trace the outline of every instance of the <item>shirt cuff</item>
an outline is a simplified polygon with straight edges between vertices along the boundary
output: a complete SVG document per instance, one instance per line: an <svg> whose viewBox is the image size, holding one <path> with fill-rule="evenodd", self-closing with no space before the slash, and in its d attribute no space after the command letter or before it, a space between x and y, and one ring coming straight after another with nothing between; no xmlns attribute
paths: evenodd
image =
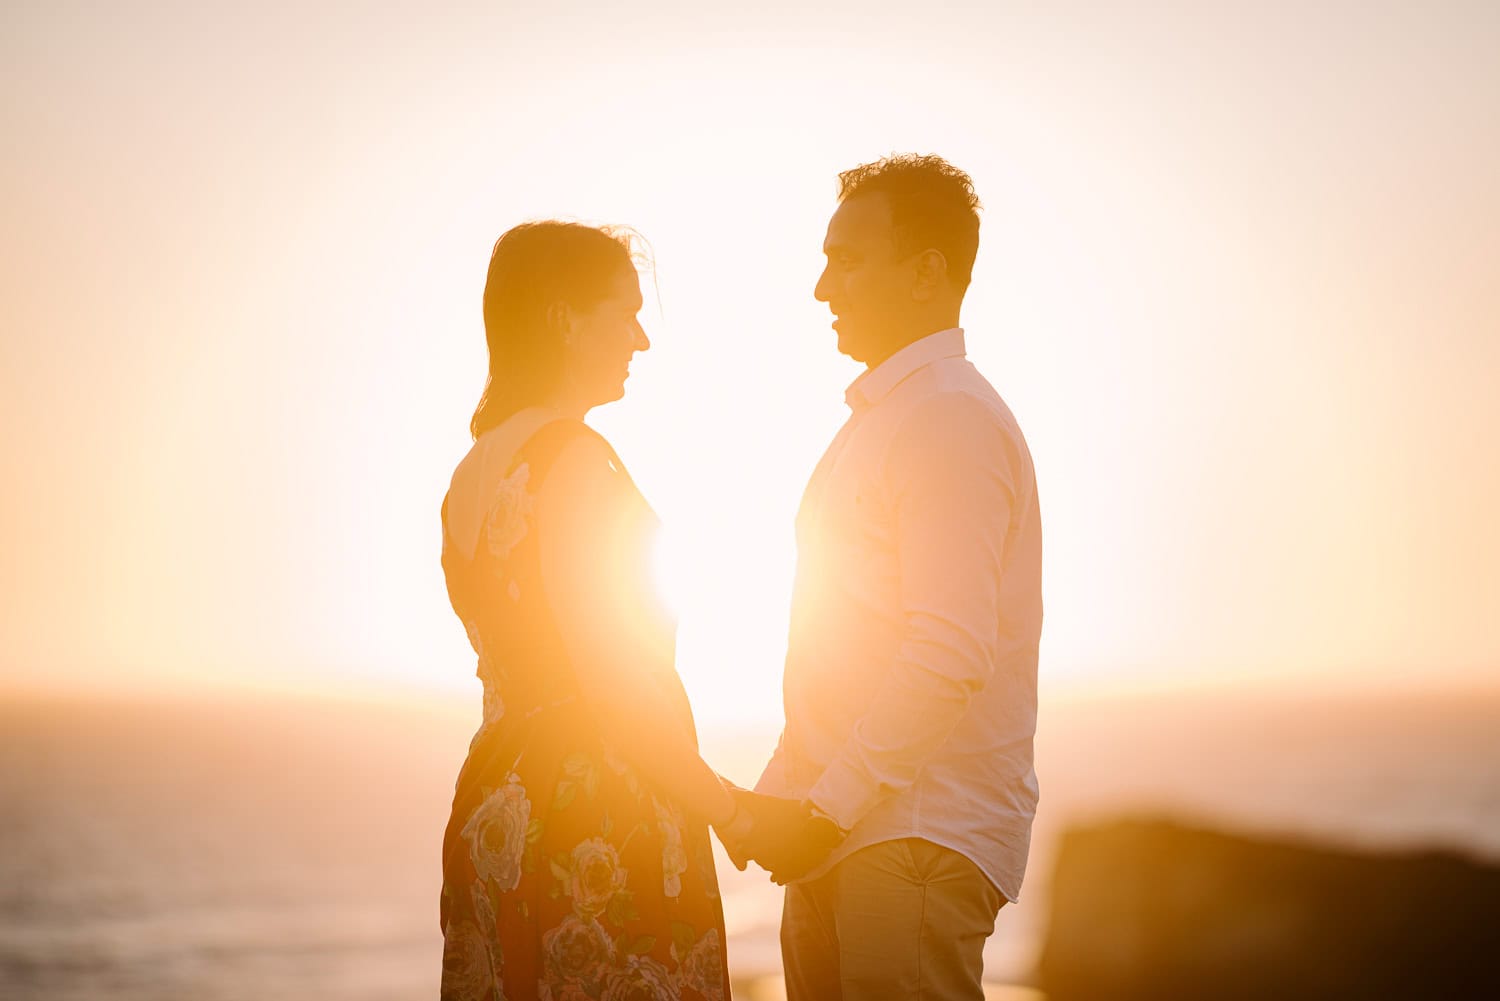
<svg viewBox="0 0 1500 1001"><path fill-rule="evenodd" d="M842 759L837 759L825 770L806 798L811 805L832 817L838 826L845 831L850 831L881 799L879 783L866 776L855 766Z"/></svg>

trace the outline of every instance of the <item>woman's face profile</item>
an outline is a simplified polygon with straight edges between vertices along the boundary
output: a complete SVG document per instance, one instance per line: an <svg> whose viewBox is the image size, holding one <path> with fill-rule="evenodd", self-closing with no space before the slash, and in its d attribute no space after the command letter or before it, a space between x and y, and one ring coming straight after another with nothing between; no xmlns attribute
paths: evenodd
<svg viewBox="0 0 1500 1001"><path fill-rule="evenodd" d="M631 360L636 352L647 350L651 345L637 317L644 304L637 273L631 268L620 272L612 282L605 298L591 308L572 311L568 340L568 379L592 406L619 399L623 394Z"/></svg>

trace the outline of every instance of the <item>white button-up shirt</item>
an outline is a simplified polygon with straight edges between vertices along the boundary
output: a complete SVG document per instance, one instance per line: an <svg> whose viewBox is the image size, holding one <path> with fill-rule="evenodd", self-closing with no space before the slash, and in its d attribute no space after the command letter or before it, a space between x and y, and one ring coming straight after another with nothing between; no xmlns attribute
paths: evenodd
<svg viewBox="0 0 1500 1001"><path fill-rule="evenodd" d="M797 518L798 560L784 682L786 728L757 788L760 792L809 799L851 833L813 878L861 847L902 837L919 837L950 848L971 859L1009 900L1018 899L1038 794L1032 754L1041 620L1041 527L1032 458L1008 405L965 357L963 331L954 327L912 343L854 381L845 397L853 412L811 475Z"/></svg>

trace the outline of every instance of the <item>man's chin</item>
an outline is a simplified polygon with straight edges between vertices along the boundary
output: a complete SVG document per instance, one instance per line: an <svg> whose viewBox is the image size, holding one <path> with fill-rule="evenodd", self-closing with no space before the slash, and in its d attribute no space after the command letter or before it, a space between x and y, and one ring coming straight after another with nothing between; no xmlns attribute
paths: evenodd
<svg viewBox="0 0 1500 1001"><path fill-rule="evenodd" d="M623 379L618 382L600 387L598 392L594 393L589 407L602 406L622 399L626 393Z"/></svg>
<svg viewBox="0 0 1500 1001"><path fill-rule="evenodd" d="M860 363L864 363L869 356L868 345L858 336L851 336L843 331L838 331L837 344L837 350L841 353Z"/></svg>

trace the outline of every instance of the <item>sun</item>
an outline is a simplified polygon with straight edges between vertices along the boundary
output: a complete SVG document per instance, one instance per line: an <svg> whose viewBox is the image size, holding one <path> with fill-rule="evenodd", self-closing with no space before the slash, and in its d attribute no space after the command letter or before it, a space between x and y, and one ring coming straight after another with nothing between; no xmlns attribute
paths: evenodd
<svg viewBox="0 0 1500 1001"><path fill-rule="evenodd" d="M684 550L682 534L663 530L657 532L651 549L651 576L652 584L658 596L678 619L682 617L687 586L691 576L691 561L688 553Z"/></svg>
<svg viewBox="0 0 1500 1001"><path fill-rule="evenodd" d="M698 516L668 523L656 538L652 555L652 583L677 618L676 666L699 718L733 720L775 720L781 713L781 685L795 556L791 544L777 546L767 535L725 533L721 517Z"/></svg>

